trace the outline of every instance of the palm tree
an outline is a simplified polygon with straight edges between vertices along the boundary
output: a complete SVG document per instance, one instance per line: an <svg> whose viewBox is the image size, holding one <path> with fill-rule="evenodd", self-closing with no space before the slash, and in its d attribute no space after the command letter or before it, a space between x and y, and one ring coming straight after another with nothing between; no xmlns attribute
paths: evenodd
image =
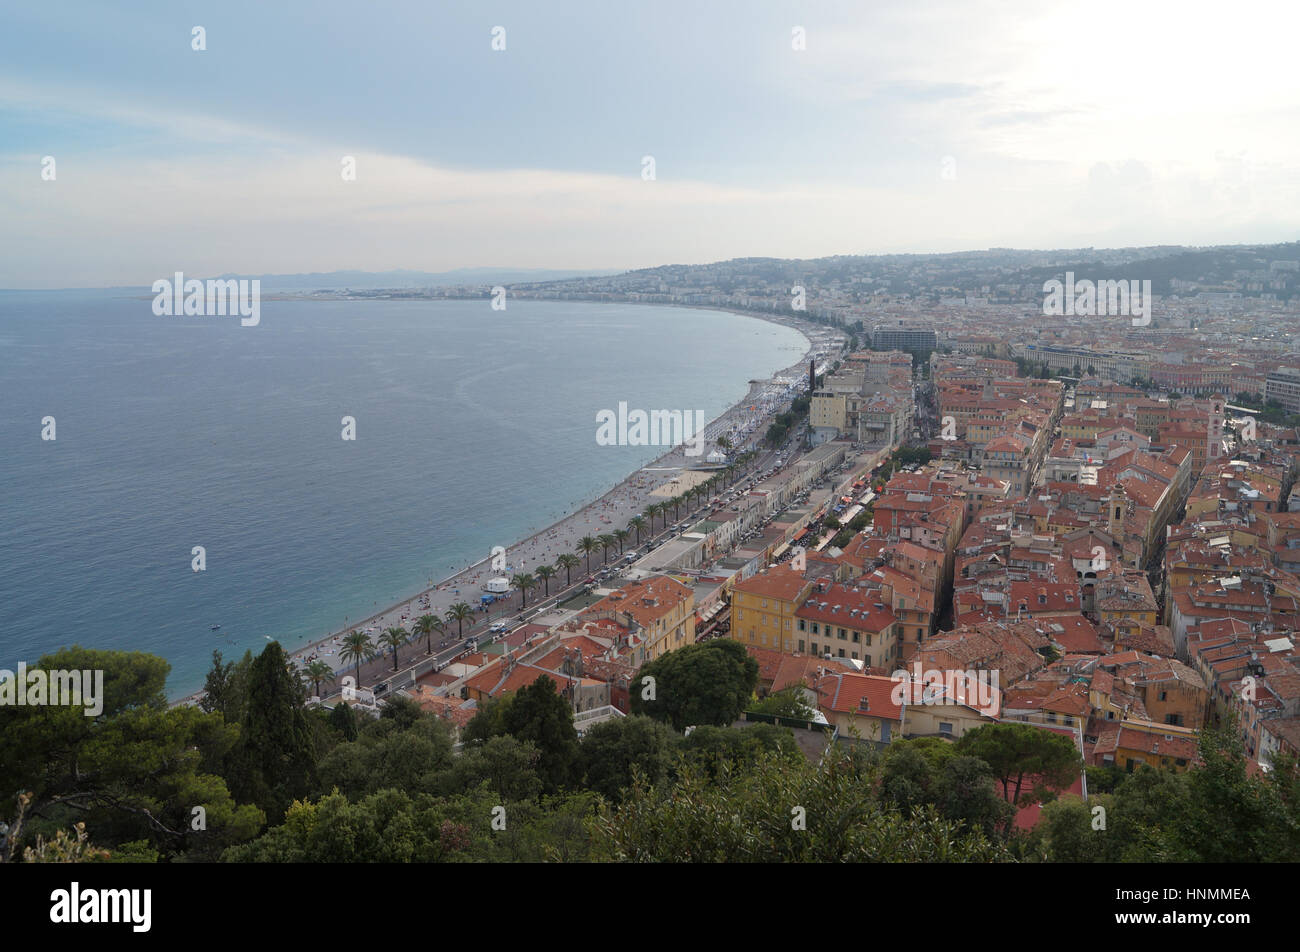
<svg viewBox="0 0 1300 952"><path fill-rule="evenodd" d="M360 665L363 659L367 660L374 655L374 645L369 636L361 631L353 630L343 640L340 657L347 661L354 661L356 665L356 676L359 687L360 681Z"/></svg>
<svg viewBox="0 0 1300 952"><path fill-rule="evenodd" d="M566 587L571 586L571 569L579 564L581 560L575 555L568 553L564 553L558 556L555 563L557 568L563 568L566 573Z"/></svg>
<svg viewBox="0 0 1300 952"><path fill-rule="evenodd" d="M624 544L631 534L627 529L619 528L612 533L618 543L619 553L621 555L624 549Z"/></svg>
<svg viewBox="0 0 1300 952"><path fill-rule="evenodd" d="M465 620L473 619L473 609L469 604L462 602L458 602L449 607L445 615L448 622L453 621L457 622L458 626L458 636L463 636L463 624Z"/></svg>
<svg viewBox="0 0 1300 952"><path fill-rule="evenodd" d="M590 554L600 547L600 543L594 538L590 536L586 536L579 540L578 549L586 558L586 569L590 575Z"/></svg>
<svg viewBox="0 0 1300 952"><path fill-rule="evenodd" d="M647 522L644 516L638 515L629 520L629 528L635 531L636 537L636 544L640 545L641 535L642 531L647 528Z"/></svg>
<svg viewBox="0 0 1300 952"><path fill-rule="evenodd" d="M433 614L426 614L419 617L413 625L413 634L417 637L422 636L426 638L426 653L431 654L432 650L431 641L432 635L439 623L438 619Z"/></svg>
<svg viewBox="0 0 1300 952"><path fill-rule="evenodd" d="M732 449L732 442L725 434L717 438L716 443L719 448L725 451Z"/></svg>
<svg viewBox="0 0 1300 952"><path fill-rule="evenodd" d="M532 574L527 573L523 574L517 574L512 577L511 583L521 591L521 610L526 608L526 600L528 591L536 587L536 580Z"/></svg>
<svg viewBox="0 0 1300 952"><path fill-rule="evenodd" d="M551 566L543 564L539 566L535 569L533 574L544 584L544 597L549 597L549 580L556 575L556 570Z"/></svg>
<svg viewBox="0 0 1300 952"><path fill-rule="evenodd" d="M603 550L603 562L608 562L608 549L616 543L615 537L611 534L606 533L599 536L598 541Z"/></svg>
<svg viewBox="0 0 1300 952"><path fill-rule="evenodd" d="M306 678L313 682L315 696L320 697L320 685L322 681L333 682L336 676L331 666L322 660L318 659L309 663L303 673Z"/></svg>
<svg viewBox="0 0 1300 952"><path fill-rule="evenodd" d="M380 644L384 647L392 649L394 653L394 671L398 670L399 663L398 656L398 649L408 643L411 635L402 627L388 627L380 638Z"/></svg>

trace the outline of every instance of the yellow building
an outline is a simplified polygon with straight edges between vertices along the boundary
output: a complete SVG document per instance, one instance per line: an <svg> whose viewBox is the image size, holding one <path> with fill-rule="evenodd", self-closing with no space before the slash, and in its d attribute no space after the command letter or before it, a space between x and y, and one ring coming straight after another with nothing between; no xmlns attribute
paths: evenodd
<svg viewBox="0 0 1300 952"><path fill-rule="evenodd" d="M741 643L791 653L795 652L795 614L814 584L786 563L734 583L731 590L731 637Z"/></svg>

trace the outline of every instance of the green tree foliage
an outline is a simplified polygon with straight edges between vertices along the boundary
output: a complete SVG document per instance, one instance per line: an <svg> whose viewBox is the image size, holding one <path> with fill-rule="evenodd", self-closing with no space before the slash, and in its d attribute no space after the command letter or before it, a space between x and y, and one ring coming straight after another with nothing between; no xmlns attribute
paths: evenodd
<svg viewBox="0 0 1300 952"><path fill-rule="evenodd" d="M802 682L770 694L765 698L747 705L745 710L781 717L809 720L817 713L808 702L805 692L806 684Z"/></svg>
<svg viewBox="0 0 1300 952"><path fill-rule="evenodd" d="M386 705L379 719L367 721L360 729L356 742L339 744L322 759L319 766L320 787L321 791L335 789L354 799L389 788L401 790L412 794L434 789L437 774L452 765L452 741L446 725L436 717L421 711L417 705L407 699L395 699Z"/></svg>
<svg viewBox="0 0 1300 952"><path fill-rule="evenodd" d="M53 837L56 831L84 821L96 845L111 848L115 843L143 840L170 858L184 854L196 859L256 834L265 819L257 807L237 804L223 778L205 767L219 762L237 741L238 730L223 723L221 715L190 706L168 707L163 690L170 666L163 659L142 653L92 650L73 647L42 657L35 666L45 670L103 671L102 712L88 717L84 706L0 706L0 790L30 792L27 835ZM192 829L191 819L197 806L205 813L205 829Z"/></svg>
<svg viewBox="0 0 1300 952"><path fill-rule="evenodd" d="M508 735L499 735L491 738L481 745L466 749L460 756L456 757L447 770L435 778L433 786L439 794L448 796L482 787L500 802L517 802L535 800L542 794L543 781L538 771L540 752L532 743L522 742Z"/></svg>
<svg viewBox="0 0 1300 952"><path fill-rule="evenodd" d="M339 702L330 712L328 716L328 724L339 733L345 741L355 741L358 736L358 725L355 713L350 705L344 702Z"/></svg>
<svg viewBox="0 0 1300 952"><path fill-rule="evenodd" d="M819 767L801 758L790 763L765 753L751 769L726 769L714 776L699 768L687 768L671 790L660 790L638 781L620 805L603 805L592 826L598 838L598 855L621 861L660 862L923 862L992 861L1010 858L1006 849L975 831L964 830L925 807L909 818L876 800L870 785L846 752L833 748Z"/></svg>
<svg viewBox="0 0 1300 952"><path fill-rule="evenodd" d="M534 743L539 753L537 768L545 793L554 794L572 782L578 759L577 735L569 702L556 691L555 681L544 675L517 692L504 711L501 723L506 732L519 741Z"/></svg>
<svg viewBox="0 0 1300 952"><path fill-rule="evenodd" d="M601 722L589 729L580 741L580 767L584 787L611 800L620 800L623 791L633 783L633 771L639 771L649 784L659 784L666 780L676 756L677 737L662 723L647 717L635 715Z"/></svg>
<svg viewBox="0 0 1300 952"><path fill-rule="evenodd" d="M296 801L287 812L284 822L253 842L227 850L224 859L229 862L336 863L379 862L581 862L590 858L592 838L587 825L594 812L594 797L588 794L523 802L501 802L493 792L481 791L441 799L422 794L414 796L388 788L354 802L336 792L314 801Z"/></svg>
<svg viewBox="0 0 1300 952"><path fill-rule="evenodd" d="M791 729L761 722L741 728L709 726L697 727L687 736L679 741L680 762L688 768L703 770L707 775L717 775L729 769L751 768L764 757L775 757L778 761L793 763L802 758Z"/></svg>
<svg viewBox="0 0 1300 952"><path fill-rule="evenodd" d="M956 743L958 753L979 758L989 765L1002 787L1004 799L1013 804L1019 803L1023 781L1027 778L1037 778L1045 787L1059 789L1069 786L1081 771L1081 757L1072 740L1065 735L1026 724L1004 723L984 725L963 735Z"/></svg>
<svg viewBox="0 0 1300 952"><path fill-rule="evenodd" d="M214 649L212 666L206 677L203 696L199 702L200 708L206 712L219 712L227 724L239 724L242 720L247 693L248 673L252 664L253 656L248 650L238 662L225 662L220 651Z"/></svg>
<svg viewBox="0 0 1300 952"><path fill-rule="evenodd" d="M758 665L741 644L729 639L716 639L668 652L644 665L632 685L630 713L643 714L666 722L679 732L692 725L726 725L735 721L753 694L758 681ZM654 699L647 698L648 676L654 679Z"/></svg>
<svg viewBox="0 0 1300 952"><path fill-rule="evenodd" d="M315 748L303 709L305 698L303 685L288 669L286 657L278 642L271 641L254 660L249 673L248 694L239 743L232 752L228 777L238 797L256 803L273 822L279 820L294 799L306 795L316 787Z"/></svg>

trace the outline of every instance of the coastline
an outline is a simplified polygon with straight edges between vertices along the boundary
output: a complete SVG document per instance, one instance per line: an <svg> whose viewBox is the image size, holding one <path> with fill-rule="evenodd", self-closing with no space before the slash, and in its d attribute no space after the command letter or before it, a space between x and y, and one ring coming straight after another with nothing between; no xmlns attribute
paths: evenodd
<svg viewBox="0 0 1300 952"><path fill-rule="evenodd" d="M449 604L462 601L476 608L482 585L487 577L525 572L543 564L552 565L560 553L576 553L576 542L584 535L596 536L626 527L629 520L653 502L671 498L676 476L690 464L680 444L639 466L599 496L581 504L557 520L506 546L508 568L489 572L490 554L357 622L315 638L283 646L289 659L300 664L314 657L327 662L338 674L350 667L337 655L341 639L351 631L403 626L409 630L414 620L426 612L442 619ZM765 380L749 380L746 394L706 423L707 443L723 433L748 425L747 441L760 439L771 413L759 404L774 397L776 389L775 378L801 375L815 345L800 320L725 307L690 305L671 305L698 310L713 310L761 320L797 331L804 339L803 353L796 362L769 375ZM173 704L194 704L205 693L201 689L171 700ZM575 579L587 575L586 560L574 572ZM631 537L623 551L637 548L635 536ZM561 588L565 577L557 570L554 580ZM517 605L514 591L504 605ZM529 597L545 598L540 588ZM518 609L508 608L503 614L511 614Z"/></svg>

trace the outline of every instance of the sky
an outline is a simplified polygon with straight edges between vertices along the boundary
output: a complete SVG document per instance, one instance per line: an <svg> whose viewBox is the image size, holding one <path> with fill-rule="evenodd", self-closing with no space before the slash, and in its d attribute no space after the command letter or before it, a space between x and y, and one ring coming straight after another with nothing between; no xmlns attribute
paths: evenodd
<svg viewBox="0 0 1300 952"><path fill-rule="evenodd" d="M164 276L477 267L625 269L753 256L805 258L842 254L1280 242L1300 236L1300 84L1294 74L1299 6L1274 2L979 0L547 2L174 2L32 4L0 0L0 288L147 285Z"/></svg>

